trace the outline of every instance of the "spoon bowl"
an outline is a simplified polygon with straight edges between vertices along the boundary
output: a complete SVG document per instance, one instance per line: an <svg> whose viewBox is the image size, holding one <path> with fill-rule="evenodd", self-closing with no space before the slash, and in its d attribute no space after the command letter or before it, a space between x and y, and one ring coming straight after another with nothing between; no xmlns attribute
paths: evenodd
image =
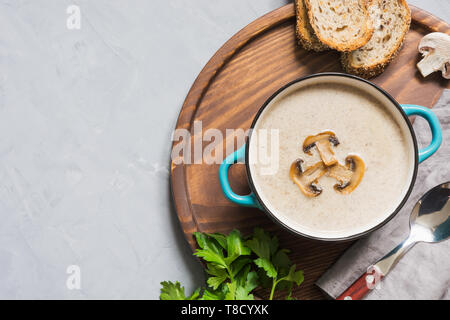
<svg viewBox="0 0 450 320"><path fill-rule="evenodd" d="M410 230L411 228L410 238L416 242L439 242L450 238L450 184L448 182L435 187L425 194L418 202L411 213L410 222Z"/></svg>

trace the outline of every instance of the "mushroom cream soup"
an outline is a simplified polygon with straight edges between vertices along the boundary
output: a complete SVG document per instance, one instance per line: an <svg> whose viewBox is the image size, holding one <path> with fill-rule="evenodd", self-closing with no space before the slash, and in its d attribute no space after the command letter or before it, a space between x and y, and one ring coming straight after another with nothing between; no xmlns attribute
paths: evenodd
<svg viewBox="0 0 450 320"><path fill-rule="evenodd" d="M414 163L413 141L399 111L395 107L385 96L342 82L323 82L298 86L294 85L292 90L287 90L273 99L260 115L255 125L253 134L258 134L259 129L266 129L269 134L268 144L263 151L274 155L272 148L278 148L278 169L270 174L264 173L263 165L257 161L257 139L250 138L249 159L251 179L262 201L270 212L284 224L302 233L322 238L341 238L367 231L379 224L395 211L407 193L413 175ZM290 178L290 167L300 158L303 169L314 166L323 160L319 153L318 148L304 149L304 141L322 132L336 138L339 142L330 145L338 164L345 165L348 159L359 159L364 174L354 189L346 194L339 191L337 178L326 174L322 175L313 188L307 190L320 191L309 196ZM274 134L273 128L278 132L278 147L270 144L270 134Z"/></svg>

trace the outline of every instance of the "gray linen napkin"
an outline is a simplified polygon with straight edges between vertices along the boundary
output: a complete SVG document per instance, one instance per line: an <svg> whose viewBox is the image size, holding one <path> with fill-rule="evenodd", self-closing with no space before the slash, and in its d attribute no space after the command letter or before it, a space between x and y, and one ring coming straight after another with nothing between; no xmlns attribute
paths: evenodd
<svg viewBox="0 0 450 320"><path fill-rule="evenodd" d="M377 231L358 241L345 252L340 258L316 283L323 291L333 298L337 297L365 272L367 268L390 251L407 236L409 228L409 218L411 210L421 196L436 185L450 181L450 90L445 90L440 100L433 109L440 121L443 131L443 144L436 154L420 164L417 179L412 193L407 203L394 219ZM408 252L382 281L379 289L374 289L366 296L366 300L385 299L450 299L450 240L435 244L419 243ZM415 131L419 146L426 146L431 139L428 124L418 116L413 126Z"/></svg>

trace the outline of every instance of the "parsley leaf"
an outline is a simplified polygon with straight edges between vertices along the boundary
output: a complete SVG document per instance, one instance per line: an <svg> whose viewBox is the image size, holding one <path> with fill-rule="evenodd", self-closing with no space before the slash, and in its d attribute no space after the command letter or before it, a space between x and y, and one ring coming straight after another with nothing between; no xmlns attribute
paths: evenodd
<svg viewBox="0 0 450 320"><path fill-rule="evenodd" d="M210 237L216 240L223 249L227 249L227 243L226 236L222 234L218 233L215 233L211 234L206 234Z"/></svg>
<svg viewBox="0 0 450 320"><path fill-rule="evenodd" d="M205 289L203 293L203 295L200 300L225 300L225 296L223 292L217 291L212 291Z"/></svg>
<svg viewBox="0 0 450 320"><path fill-rule="evenodd" d="M303 270L295 271L296 267L295 263L294 265L292 265L287 276L279 280L294 282L297 286L300 285L303 281L304 279Z"/></svg>
<svg viewBox="0 0 450 320"><path fill-rule="evenodd" d="M240 257L234 261L231 266L231 269L233 277L236 278L239 273L243 268L247 266L250 268L250 265L252 261L250 258L246 257Z"/></svg>
<svg viewBox="0 0 450 320"><path fill-rule="evenodd" d="M264 258L259 258L255 260L254 261L254 262L258 267L263 268L266 272L267 276L271 278L276 278L277 276L277 271L274 266L268 259Z"/></svg>
<svg viewBox="0 0 450 320"><path fill-rule="evenodd" d="M252 271L247 273L244 281L235 281L227 284L228 291L225 298L227 300L254 300L254 295L249 293L258 286L258 277L256 272Z"/></svg>
<svg viewBox="0 0 450 320"><path fill-rule="evenodd" d="M227 265L222 254L220 254L204 249L197 249L197 251L193 254L204 259L205 261L213 263L223 268L227 268Z"/></svg>
<svg viewBox="0 0 450 320"><path fill-rule="evenodd" d="M207 284L215 290L218 289L221 284L227 279L227 275L226 274L224 275L215 277L211 277L207 279Z"/></svg>
<svg viewBox="0 0 450 320"><path fill-rule="evenodd" d="M163 300L195 300L199 297L200 289L200 288L194 291L194 292L191 296L187 297L185 295L185 290L178 281L175 283L165 281L160 283L162 284L160 299Z"/></svg>

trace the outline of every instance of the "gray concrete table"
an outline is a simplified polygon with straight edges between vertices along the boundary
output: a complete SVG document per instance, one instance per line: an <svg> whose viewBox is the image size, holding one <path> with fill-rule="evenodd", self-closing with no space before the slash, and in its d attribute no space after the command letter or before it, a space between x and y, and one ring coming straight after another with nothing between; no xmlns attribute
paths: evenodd
<svg viewBox="0 0 450 320"><path fill-rule="evenodd" d="M0 0L0 298L66 299L121 298L156 299L159 295L160 282L164 280L180 280L189 290L202 283L203 273L201 267L194 259L183 237L171 202L168 167L172 132L183 101L194 79L215 51L235 33L254 19L289 2L281 0L94 0ZM410 0L411 4L417 5L446 20L450 21L450 3L446 0Z"/></svg>

